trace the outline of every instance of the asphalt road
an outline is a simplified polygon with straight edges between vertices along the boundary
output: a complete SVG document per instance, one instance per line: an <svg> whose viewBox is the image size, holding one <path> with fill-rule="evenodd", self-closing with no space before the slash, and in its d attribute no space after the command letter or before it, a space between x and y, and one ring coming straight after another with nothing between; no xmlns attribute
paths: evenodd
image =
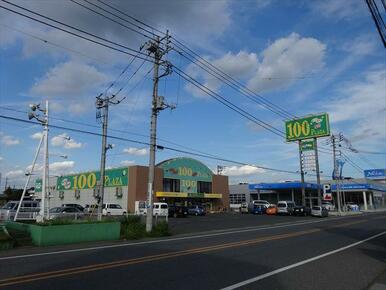
<svg viewBox="0 0 386 290"><path fill-rule="evenodd" d="M208 232L191 235L179 235L155 241L122 242L86 249L64 247L15 252L10 257L0 256L0 286L12 289L218 289L226 288L255 289L366 289L386 267L386 213L329 219L288 217L275 220L264 216L259 225L253 224L252 216L235 216L236 222L230 216L213 218L220 226L212 231L207 231L206 225L196 227ZM174 231L179 224L194 222L194 218L184 221L174 221ZM232 224L226 229L221 229L224 219L226 224ZM196 219L198 224L206 220ZM62 249L64 252L54 252ZM24 255L35 252L29 256Z"/></svg>

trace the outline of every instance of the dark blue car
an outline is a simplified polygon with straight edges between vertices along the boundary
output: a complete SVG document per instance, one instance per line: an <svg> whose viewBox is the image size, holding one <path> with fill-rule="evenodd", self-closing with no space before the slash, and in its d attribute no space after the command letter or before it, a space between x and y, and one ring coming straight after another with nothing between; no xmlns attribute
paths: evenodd
<svg viewBox="0 0 386 290"><path fill-rule="evenodd" d="M202 216L206 214L206 211L205 210L202 206L196 205L192 206L191 205L188 209L188 211L189 215Z"/></svg>
<svg viewBox="0 0 386 290"><path fill-rule="evenodd" d="M266 207L263 205L255 205L253 208L252 212L253 214L257 214L261 215L266 213Z"/></svg>

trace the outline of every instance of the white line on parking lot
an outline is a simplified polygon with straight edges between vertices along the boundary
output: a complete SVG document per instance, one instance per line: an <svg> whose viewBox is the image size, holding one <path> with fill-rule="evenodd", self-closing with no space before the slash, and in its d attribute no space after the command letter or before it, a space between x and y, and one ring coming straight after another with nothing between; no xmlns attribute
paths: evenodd
<svg viewBox="0 0 386 290"><path fill-rule="evenodd" d="M280 273L303 265L323 258L340 252L359 245L366 242L377 238L381 236L386 234L386 230L380 233L365 239L348 245L329 252L301 261L291 265L286 266L264 274L255 277L223 288L220 290L232 290L258 281L266 278Z"/></svg>
<svg viewBox="0 0 386 290"><path fill-rule="evenodd" d="M114 248L135 246L140 245L152 244L193 239L197 239L225 235L257 231L273 229L289 227L311 224L320 223L328 221L333 221L343 219L358 217L359 216L351 216L349 217L341 217L330 219L324 219L315 221L311 221L292 223L287 223L272 225L262 226L250 228L251 227L232 230L224 230L221 232L193 235L155 240L139 242L134 242L119 244L99 246L56 251L36 253L32 254L18 255L14 256L0 257L0 261L7 260L33 257L51 255L71 253L87 251L91 251Z"/></svg>

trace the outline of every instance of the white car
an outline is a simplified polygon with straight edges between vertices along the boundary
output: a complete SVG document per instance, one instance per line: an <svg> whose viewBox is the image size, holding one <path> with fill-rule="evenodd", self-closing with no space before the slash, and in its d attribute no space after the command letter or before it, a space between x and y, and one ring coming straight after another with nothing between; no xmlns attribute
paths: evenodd
<svg viewBox="0 0 386 290"><path fill-rule="evenodd" d="M347 210L352 211L359 211L359 205L358 205L355 203L351 202L347 202L346 205L347 206Z"/></svg>
<svg viewBox="0 0 386 290"><path fill-rule="evenodd" d="M253 202L252 200L253 206L253 207L257 205L262 205L266 207L267 208L271 205L268 201L264 200L254 200Z"/></svg>
<svg viewBox="0 0 386 290"><path fill-rule="evenodd" d="M102 214L106 216L119 216L124 215L128 212L126 210L122 208L119 204L107 203L105 204L103 204L102 210Z"/></svg>
<svg viewBox="0 0 386 290"><path fill-rule="evenodd" d="M315 217L328 217L328 211L325 207L321 206L313 206L311 209L311 215Z"/></svg>
<svg viewBox="0 0 386 290"><path fill-rule="evenodd" d="M335 207L331 202L327 201L322 201L322 206L324 207L329 211L334 211L335 209Z"/></svg>
<svg viewBox="0 0 386 290"><path fill-rule="evenodd" d="M278 215L283 214L289 215L293 214L293 210L295 206L295 203L291 201L279 201L277 204L277 213Z"/></svg>

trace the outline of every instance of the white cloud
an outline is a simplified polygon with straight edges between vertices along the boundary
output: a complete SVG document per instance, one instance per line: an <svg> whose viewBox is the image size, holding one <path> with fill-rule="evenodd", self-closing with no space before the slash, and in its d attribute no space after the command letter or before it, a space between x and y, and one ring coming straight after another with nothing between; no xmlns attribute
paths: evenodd
<svg viewBox="0 0 386 290"><path fill-rule="evenodd" d="M260 174L266 172L263 169L249 165L245 165L241 166L233 166L225 167L224 171L223 172L224 175L233 176L244 176Z"/></svg>
<svg viewBox="0 0 386 290"><path fill-rule="evenodd" d="M79 63L72 61L61 63L49 70L43 78L34 84L30 91L31 95L42 97L65 97L73 99L77 99L82 96L107 82L108 78L106 75L98 71L94 66Z"/></svg>
<svg viewBox="0 0 386 290"><path fill-rule="evenodd" d="M319 70L323 67L326 45L314 38L310 38L302 37L295 33L291 33L289 36L276 40L262 52L260 61L256 53L249 53L242 51L236 54L228 53L217 59L206 58L224 72L241 81L245 81L250 89L261 92L286 88L292 84L297 79ZM193 64L187 67L187 72L212 90L218 90L221 84L221 82L211 75L202 71ZM191 85L187 85L187 89L195 96L205 96L205 94Z"/></svg>
<svg viewBox="0 0 386 290"><path fill-rule="evenodd" d="M146 148L141 148L130 147L123 149L123 153L126 153L130 155L142 156L147 155L148 151Z"/></svg>
<svg viewBox="0 0 386 290"><path fill-rule="evenodd" d="M366 15L368 11L364 1L356 1L352 0L348 1L340 0L322 0L318 1L312 1L308 3L311 5L311 9L318 15L322 15L325 17L335 20L339 20L343 19L345 20L349 20L355 17Z"/></svg>
<svg viewBox="0 0 386 290"><path fill-rule="evenodd" d="M330 112L330 119L332 123L350 122L350 128L353 128L349 139L353 142L363 143L369 147L370 143L379 142L384 144L386 137L386 70L382 68L376 68L364 73L365 80L361 82L348 82L338 88L336 98L325 106L326 110Z"/></svg>
<svg viewBox="0 0 386 290"><path fill-rule="evenodd" d="M0 161L3 161L4 159L1 155L0 157Z"/></svg>
<svg viewBox="0 0 386 290"><path fill-rule="evenodd" d="M54 162L49 165L50 166L50 170L54 172L63 172L73 168L75 164L75 162L73 161L62 161L60 162Z"/></svg>
<svg viewBox="0 0 386 290"><path fill-rule="evenodd" d="M9 135L5 135L2 133L0 134L1 138L1 143L5 145L6 146L12 146L20 144L20 140L14 137Z"/></svg>
<svg viewBox="0 0 386 290"><path fill-rule="evenodd" d="M80 143L74 142L76 141L71 138L70 138L68 134L64 133L51 138L51 145L55 147L62 147L66 149L73 149L80 148L84 145L83 144L79 142Z"/></svg>
<svg viewBox="0 0 386 290"><path fill-rule="evenodd" d="M30 134L30 138L37 140L40 140L43 134L42 132L37 132L35 133L31 135Z"/></svg>
<svg viewBox="0 0 386 290"><path fill-rule="evenodd" d="M135 164L135 161L131 160L124 160L120 162L121 165L126 166L130 166Z"/></svg>
<svg viewBox="0 0 386 290"><path fill-rule="evenodd" d="M326 45L314 38L303 38L299 35L295 33L291 33L288 37L278 39L262 52L263 59L256 73L248 82L248 87L252 89L261 92L271 90L286 88L294 82L298 78L314 72L322 68L324 64L324 60Z"/></svg>
<svg viewBox="0 0 386 290"><path fill-rule="evenodd" d="M25 176L25 172L22 170L13 170L9 171L4 175L8 178L15 179L20 178L24 176Z"/></svg>

